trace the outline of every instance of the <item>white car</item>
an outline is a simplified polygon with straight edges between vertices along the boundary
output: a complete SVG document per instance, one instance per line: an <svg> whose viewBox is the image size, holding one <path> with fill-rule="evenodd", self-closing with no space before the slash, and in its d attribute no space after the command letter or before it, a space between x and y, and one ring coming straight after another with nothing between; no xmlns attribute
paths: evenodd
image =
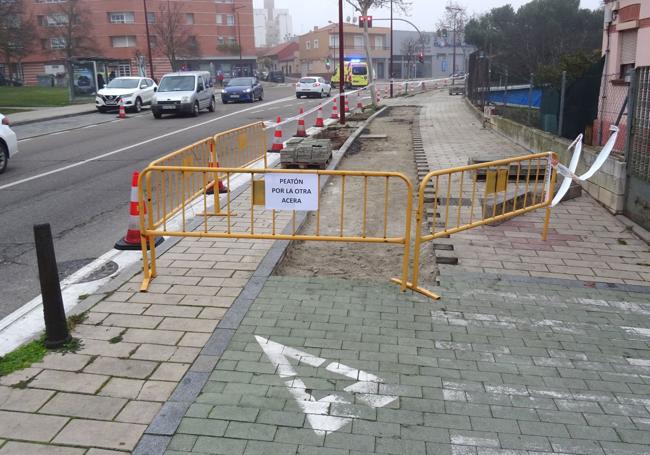
<svg viewBox="0 0 650 455"><path fill-rule="evenodd" d="M0 115L0 174L4 172L8 164L8 160L18 152L16 135L10 127L10 123L8 118L1 114Z"/></svg>
<svg viewBox="0 0 650 455"><path fill-rule="evenodd" d="M324 78L315 76L308 76L300 79L298 83L296 83L296 97L300 98L304 96L308 97L313 96L321 98L324 96L330 96L331 92L331 85Z"/></svg>
<svg viewBox="0 0 650 455"><path fill-rule="evenodd" d="M103 88L98 91L96 97L96 106L99 112L105 112L110 109L118 109L121 101L126 108L135 112L140 112L143 105L151 105L154 95L157 90L157 85L152 79L144 77L119 77L112 80Z"/></svg>

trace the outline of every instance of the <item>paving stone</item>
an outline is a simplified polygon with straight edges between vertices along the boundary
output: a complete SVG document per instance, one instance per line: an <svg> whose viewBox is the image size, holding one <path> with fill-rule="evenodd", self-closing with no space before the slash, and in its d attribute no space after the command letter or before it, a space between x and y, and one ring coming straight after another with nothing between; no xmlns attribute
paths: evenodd
<svg viewBox="0 0 650 455"><path fill-rule="evenodd" d="M162 402L167 400L176 386L176 382L158 381L149 380L144 383L142 388L137 397L138 400L147 401L160 401Z"/></svg>
<svg viewBox="0 0 650 455"><path fill-rule="evenodd" d="M112 420L122 408L126 402L126 399L101 396L96 396L66 393L57 393L40 411L41 413L101 420Z"/></svg>
<svg viewBox="0 0 650 455"><path fill-rule="evenodd" d="M176 345L183 335L183 332L168 330L162 330L158 329L154 330L146 329L130 328L124 333L123 337L124 341L141 344L146 343L168 345Z"/></svg>
<svg viewBox="0 0 650 455"><path fill-rule="evenodd" d="M68 421L69 418L16 412L0 411L0 437L10 439L15 439L39 442L47 442L51 440Z"/></svg>
<svg viewBox="0 0 650 455"><path fill-rule="evenodd" d="M147 360L162 362L169 360L176 350L176 346L171 346L152 344L142 344L130 355L130 359Z"/></svg>
<svg viewBox="0 0 650 455"><path fill-rule="evenodd" d="M74 334L84 340L92 339L99 340L109 340L119 335L124 329L120 327L109 327L92 325L80 324L74 328Z"/></svg>
<svg viewBox="0 0 650 455"><path fill-rule="evenodd" d="M132 450L146 429L145 425L129 423L105 422L90 420L75 419L69 422L53 441L56 443L80 446L106 448L124 450Z"/></svg>
<svg viewBox="0 0 650 455"><path fill-rule="evenodd" d="M8 375L0 377L0 385L5 386L14 386L20 383L31 380L34 377L43 371L42 369L38 368L26 368L21 370L16 371Z"/></svg>
<svg viewBox="0 0 650 455"><path fill-rule="evenodd" d="M205 453L208 454L239 455L243 454L248 441L219 437L199 436L194 446L193 452Z"/></svg>
<svg viewBox="0 0 650 455"><path fill-rule="evenodd" d="M141 391L144 381L135 379L115 378L111 378L100 391L98 395L115 397L120 398L135 399Z"/></svg>
<svg viewBox="0 0 650 455"><path fill-rule="evenodd" d="M91 356L114 357L128 357L130 353L136 349L139 345L125 342L112 343L108 341L88 339L84 341L82 347L79 352Z"/></svg>
<svg viewBox="0 0 650 455"><path fill-rule="evenodd" d="M55 392L51 391L34 389L24 389L5 387L0 387L0 410L27 412L36 412Z"/></svg>
<svg viewBox="0 0 650 455"><path fill-rule="evenodd" d="M203 419L187 418L187 417L182 420L178 429L178 433L186 434L210 436L223 436L228 425L227 421L211 419Z"/></svg>
<svg viewBox="0 0 650 455"><path fill-rule="evenodd" d="M91 359L91 356L69 353L59 353L53 352L47 354L44 358L42 362L32 364L32 368L38 368L55 370L78 371L82 369ZM84 346L88 341L89 340L84 340Z"/></svg>
<svg viewBox="0 0 650 455"><path fill-rule="evenodd" d="M155 371L151 376L150 379L154 380L169 381L177 382L181 380L183 376L189 368L190 364L172 363L161 363Z"/></svg>
<svg viewBox="0 0 650 455"><path fill-rule="evenodd" d="M273 441L276 430L276 425L271 425L252 423L248 423L231 421L228 425L225 435L227 437L245 439Z"/></svg>
<svg viewBox="0 0 650 455"><path fill-rule="evenodd" d="M50 445L36 444L13 441L8 441L0 450L0 455L79 455L83 455L86 449Z"/></svg>
<svg viewBox="0 0 650 455"><path fill-rule="evenodd" d="M182 318L178 318L166 317L160 325L159 329L180 330L190 332L204 332L211 333L215 328L217 324L217 321Z"/></svg>
<svg viewBox="0 0 650 455"><path fill-rule="evenodd" d="M93 363L86 367L84 371L88 373L104 374L112 376L140 379L148 377L158 365L156 362L141 360L134 360L103 357L98 357Z"/></svg>
<svg viewBox="0 0 650 455"><path fill-rule="evenodd" d="M152 422L154 418L160 409L161 403L141 401L129 401L126 405L114 420L121 422L144 424L147 425Z"/></svg>
<svg viewBox="0 0 650 455"><path fill-rule="evenodd" d="M178 343L180 347L181 346L197 347L202 348L207 342L210 337L210 334L206 333L187 332Z"/></svg>
<svg viewBox="0 0 650 455"><path fill-rule="evenodd" d="M110 377L98 374L75 373L65 371L45 370L30 382L30 387L57 390L68 392L73 392L94 394Z"/></svg>
<svg viewBox="0 0 650 455"><path fill-rule="evenodd" d="M129 328L145 328L152 329L159 325L163 318L151 316L133 315L111 314L102 321L102 324L106 326L113 326Z"/></svg>

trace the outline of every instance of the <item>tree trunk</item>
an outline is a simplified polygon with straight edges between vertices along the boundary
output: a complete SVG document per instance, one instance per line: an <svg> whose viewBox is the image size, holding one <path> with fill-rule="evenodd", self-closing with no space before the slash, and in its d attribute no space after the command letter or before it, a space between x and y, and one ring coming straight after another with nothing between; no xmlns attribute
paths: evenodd
<svg viewBox="0 0 650 455"><path fill-rule="evenodd" d="M372 59L370 52L369 34L368 27L368 22L364 20L364 45L367 58L368 70L368 79L370 87L370 92L371 100L373 107L376 107L376 92L374 84L374 75ZM363 17L368 15L368 9L365 9L362 13Z"/></svg>
<svg viewBox="0 0 650 455"><path fill-rule="evenodd" d="M66 62L66 67L68 75L68 85L69 99L70 103L74 102L74 78L73 67L72 63L69 57Z"/></svg>

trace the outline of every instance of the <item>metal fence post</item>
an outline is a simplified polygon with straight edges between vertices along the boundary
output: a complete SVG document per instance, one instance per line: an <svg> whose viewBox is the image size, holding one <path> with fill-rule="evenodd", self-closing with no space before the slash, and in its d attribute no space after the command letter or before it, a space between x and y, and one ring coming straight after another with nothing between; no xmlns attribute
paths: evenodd
<svg viewBox="0 0 650 455"><path fill-rule="evenodd" d="M504 93L504 97L503 101L504 107L507 106L508 90L508 69L505 69L505 80Z"/></svg>
<svg viewBox="0 0 650 455"><path fill-rule="evenodd" d="M630 173L632 143L634 136L634 127L636 103L636 95L638 87L638 83L639 69L637 69L632 72L631 82L628 90L627 103L627 111L628 113L626 121L627 127L624 151L625 158L627 165L627 175L629 179Z"/></svg>
<svg viewBox="0 0 650 455"><path fill-rule="evenodd" d="M531 126L531 120L532 100L533 78L533 73L530 73L529 87L528 96L528 105L527 118L527 122L528 126Z"/></svg>
<svg viewBox="0 0 650 455"><path fill-rule="evenodd" d="M567 72L563 70L562 75L561 85L560 100L559 115L557 135L560 137L562 136L563 128L564 112L565 102L566 82L566 78Z"/></svg>
<svg viewBox="0 0 650 455"><path fill-rule="evenodd" d="M62 298L50 224L40 224L33 227L43 305L44 319L46 332L45 347L50 348L60 347L70 340L69 332Z"/></svg>

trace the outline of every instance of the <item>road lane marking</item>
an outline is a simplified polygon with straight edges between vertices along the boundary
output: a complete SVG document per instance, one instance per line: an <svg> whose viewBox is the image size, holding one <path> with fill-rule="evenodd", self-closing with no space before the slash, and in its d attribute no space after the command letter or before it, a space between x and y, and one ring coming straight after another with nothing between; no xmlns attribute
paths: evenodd
<svg viewBox="0 0 650 455"><path fill-rule="evenodd" d="M55 169L22 179L0 186L0 190L6 189L44 177L55 174L114 155L144 145L181 133L230 117L253 110L259 107L250 107L244 109L217 117L204 122L192 125L152 138L109 152ZM285 101L289 98L283 98L266 103L265 105L277 104ZM53 134L61 134L64 132L58 132Z"/></svg>
<svg viewBox="0 0 650 455"><path fill-rule="evenodd" d="M379 408L387 405L398 399L397 395L387 394L398 392L398 386L384 385L384 380L370 373L350 367L335 361L328 362L326 358L321 358L300 350L274 342L266 338L256 335L255 338L269 361L275 366L276 372L283 380L288 390L306 416L313 431L318 435L324 435L328 432L336 431L360 416L355 414L353 410L341 417L331 413L332 409L336 404L349 405L360 402L372 408ZM299 376L290 359L297 365L304 364L317 369L327 363L325 370L340 375L357 382L317 400L305 383Z"/></svg>

